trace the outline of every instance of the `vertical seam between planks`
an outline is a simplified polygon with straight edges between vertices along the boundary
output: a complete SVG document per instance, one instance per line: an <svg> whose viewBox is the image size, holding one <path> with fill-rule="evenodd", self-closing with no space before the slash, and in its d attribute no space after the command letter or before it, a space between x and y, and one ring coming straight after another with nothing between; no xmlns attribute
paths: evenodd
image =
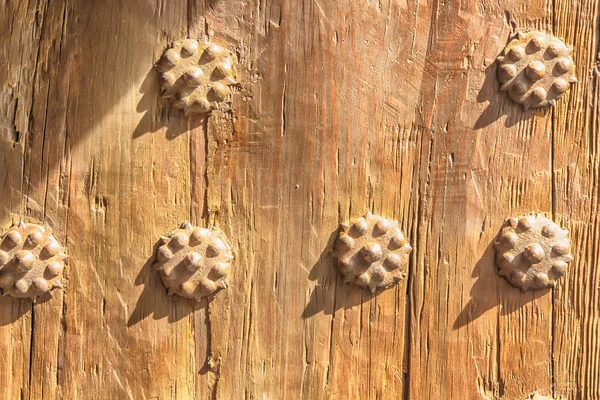
<svg viewBox="0 0 600 400"><path fill-rule="evenodd" d="M410 289L412 282L412 275L410 272L407 276L406 290L404 294L405 299L404 338L404 345L405 349L404 354L404 359L406 362L405 372L403 372L404 379L403 386L403 400L408 400L409 398L410 377L409 376L410 372L411 350L411 329L410 329L412 321L410 309L412 304L410 300Z"/></svg>
<svg viewBox="0 0 600 400"><path fill-rule="evenodd" d="M59 360L60 356L61 342L66 336L66 325L67 293L65 289L61 295L62 304L61 305L59 319L60 325L59 336L57 341L55 361L56 362L55 385L55 393L58 392L59 384ZM66 31L67 17L68 7L69 9L68 1L65 1L64 5L61 32L58 53L58 64L59 66L62 52L63 38ZM64 229L65 241L64 243L68 250L69 242L69 237L68 233L70 201L67 201L67 208L65 214ZM65 111L65 123L64 127L65 141L65 145L63 153L63 158L67 158L68 131ZM72 170L72 163L70 163L69 168L67 188L66 192L68 197L70 193ZM70 78L68 82L65 101L66 105L65 110L69 110ZM60 187L60 180L59 178L59 189ZM44 212L45 210L45 202L44 204ZM64 284L66 284L66 278Z"/></svg>
<svg viewBox="0 0 600 400"><path fill-rule="evenodd" d="M49 0L47 0L42 19L37 45L38 45L37 52L35 59L35 68L33 73L32 82L31 103L29 111L29 123L27 129L30 145L31 147L31 126L33 122L31 117L35 105L36 87L35 83L37 79L41 52L41 45L44 35L44 31L48 9ZM32 373L34 356L35 336L35 304L32 300L31 307L31 318L29 356L28 399L31 399L32 387ZM42 162L44 153L46 130L48 99L48 92L46 95L46 112L44 120L44 125L42 141ZM22 179L25 179L25 141L23 144L23 162ZM22 211L23 215L27 213L27 205L29 196L24 196L23 203L24 208ZM32 180L28 178L27 183L27 188L26 193L29 195ZM46 216L46 196L45 194L43 205L43 215ZM29 164L28 174L31 175L31 160L29 157ZM47 192L47 181L46 188L45 192ZM22 184L22 191L24 187Z"/></svg>
<svg viewBox="0 0 600 400"><path fill-rule="evenodd" d="M554 222L556 215L556 192L555 167L555 147L556 143L555 124L556 118L555 107L552 107L551 112L551 143L550 150L551 154L550 165L551 169L550 173L551 181L551 207L552 219ZM551 333L551 357L550 361L551 365L551 392L552 398L555 398L555 388L556 384L555 369L555 351L556 299L557 292L556 287L551 288L552 298L551 311L552 311L550 320L551 326L550 335ZM556 35L555 29L557 16L556 15L556 9L555 0L552 0L552 24L551 28L554 35Z"/></svg>
<svg viewBox="0 0 600 400"><path fill-rule="evenodd" d="M32 301L31 310L31 329L29 359L29 368L28 391L28 398L31 399L31 392L32 376L33 358L34 338L35 316L34 310L35 308Z"/></svg>
<svg viewBox="0 0 600 400"><path fill-rule="evenodd" d="M188 164L190 184L189 193L189 215L188 219L191 220L193 216L193 201L195 197L194 189L195 187L194 181L196 173L196 164L192 169L193 159L193 155L195 155L194 142L192 139L192 133L189 128L190 128L189 122L186 118L186 130L188 133L188 158L189 156ZM192 362L193 394L192 398L197 399L197 388L195 374L198 365L196 365L197 355L197 343L196 314L194 308L196 307L192 307L192 311L190 315L191 321L190 320L192 332L191 337L193 341L194 357L192 358L193 362ZM188 0L186 10L186 37L189 38L190 26L190 0ZM207 303L206 317L208 318L208 301ZM207 328L208 326L208 320L207 322Z"/></svg>

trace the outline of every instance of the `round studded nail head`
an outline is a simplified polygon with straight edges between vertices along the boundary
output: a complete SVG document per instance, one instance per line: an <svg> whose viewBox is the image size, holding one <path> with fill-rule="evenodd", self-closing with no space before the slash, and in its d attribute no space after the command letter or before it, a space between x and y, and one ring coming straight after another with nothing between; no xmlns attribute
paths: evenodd
<svg viewBox="0 0 600 400"><path fill-rule="evenodd" d="M56 288L62 288L61 278L65 265L64 261L67 257L64 250L52 234L51 228L31 223L19 222L11 227L0 239L0 286L4 295L8 295L19 298L30 298L35 301L37 297Z"/></svg>
<svg viewBox="0 0 600 400"><path fill-rule="evenodd" d="M496 253L496 262L499 268L499 275L503 276L513 285L524 291L549 287L555 287L557 280L564 275L573 258L570 252L570 242L568 238L568 231L562 229L552 221L539 214L526 216L519 218L509 218L505 223L495 243Z"/></svg>
<svg viewBox="0 0 600 400"><path fill-rule="evenodd" d="M153 265L159 272L164 283L170 294L174 293L185 298L193 298L197 300L210 295L228 287L228 279L232 261L234 257L229 242L222 231L215 227L210 229L192 226L189 222L184 222L179 229L172 232L167 236L160 239L161 244L157 250L156 259Z"/></svg>
<svg viewBox="0 0 600 400"><path fill-rule="evenodd" d="M507 91L510 98L517 103L522 104L525 110L532 108L541 108L556 105L556 99L561 97L577 80L574 74L574 65L571 57L572 49L567 47L560 39L543 32L535 32L523 33L519 32L516 36L505 48L502 55L497 58L499 64L498 73L502 91Z"/></svg>
<svg viewBox="0 0 600 400"><path fill-rule="evenodd" d="M406 276L409 254L412 249L408 242L399 228L397 221L391 221L383 217L368 213L364 216L342 224L341 229L335 244L335 252L338 268L344 276L346 282L369 288L373 293L379 288L384 288L396 284Z"/></svg>
<svg viewBox="0 0 600 400"><path fill-rule="evenodd" d="M230 102L230 86L236 84L233 61L235 59L232 53L226 49L207 41L191 39L185 39L174 43L164 54L155 66L160 74L162 93L162 97L169 99L174 107L183 110L187 116L190 112L203 114L210 113L213 109L226 108Z"/></svg>

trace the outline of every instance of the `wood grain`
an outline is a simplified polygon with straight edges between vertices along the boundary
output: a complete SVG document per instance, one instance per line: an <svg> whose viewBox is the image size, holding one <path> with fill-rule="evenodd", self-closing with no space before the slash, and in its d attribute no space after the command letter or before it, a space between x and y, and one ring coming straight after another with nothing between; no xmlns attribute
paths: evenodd
<svg viewBox="0 0 600 400"><path fill-rule="evenodd" d="M549 0L379 0L277 0L29 1L0 1L0 186L3 196L0 224L4 229L21 218L45 222L69 251L65 289L35 303L3 297L0 301L0 394L7 399L97 398L168 399L233 398L524 399L536 392L561 399L600 398L598 322L600 317L598 103L598 0ZM157 76L152 66L172 40L205 35L236 51L241 78L229 112L186 118L159 98ZM157 239L186 220L196 224L218 224L230 238L237 256L229 290L199 303L169 296L151 265ZM552 111L525 111L497 89L495 58L518 29L550 31L572 46L579 82ZM522 293L496 274L492 244L505 218L540 210L571 231L575 263L556 289ZM398 220L413 246L409 277L393 288L374 295L345 284L335 269L332 250L339 223L368 211Z"/></svg>
<svg viewBox="0 0 600 400"><path fill-rule="evenodd" d="M600 349L598 339L600 315L600 280L598 239L600 223L598 219L600 164L599 157L598 112L599 56L598 49L599 39L598 26L600 11L597 1L569 2L560 0L555 3L555 33L574 46L574 61L577 68L578 83L570 92L568 97L556 109L553 116L553 209L555 218L570 229L575 258L574 264L563 283L554 294L553 344L555 357L555 385L557 398L600 398Z"/></svg>

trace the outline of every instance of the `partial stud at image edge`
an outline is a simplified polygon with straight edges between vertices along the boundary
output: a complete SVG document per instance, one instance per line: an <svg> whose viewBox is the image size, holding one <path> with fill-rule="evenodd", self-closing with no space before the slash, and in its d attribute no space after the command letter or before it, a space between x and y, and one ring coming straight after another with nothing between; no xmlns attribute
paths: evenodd
<svg viewBox="0 0 600 400"><path fill-rule="evenodd" d="M0 238L0 286L4 296L8 295L18 298L30 298L35 302L38 297L57 288L63 288L62 277L67 257L66 251L53 235L52 228L39 224L20 221L12 225Z"/></svg>

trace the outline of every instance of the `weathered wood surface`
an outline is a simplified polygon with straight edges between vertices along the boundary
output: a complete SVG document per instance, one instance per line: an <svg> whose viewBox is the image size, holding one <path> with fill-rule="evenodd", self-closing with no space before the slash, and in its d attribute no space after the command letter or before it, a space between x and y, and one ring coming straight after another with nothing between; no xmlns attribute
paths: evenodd
<svg viewBox="0 0 600 400"><path fill-rule="evenodd" d="M70 254L66 288L33 305L29 300L0 299L0 396L7 399L100 398L288 398L523 399L535 391L558 398L600 398L600 265L598 89L598 0L453 0L171 1L4 0L0 2L0 150L1 226L25 217L50 224ZM231 113L204 120L184 117L158 98L158 82L152 66L170 41L207 33L238 52L242 78ZM197 303L168 296L151 264L156 239L183 221L219 224L231 239L237 255L230 289L208 302ZM551 31L573 46L579 82L550 112L524 112L497 89L494 59L517 28ZM542 211L571 230L575 262L556 290L522 293L495 274L492 243L505 216ZM333 267L331 246L339 223L368 211L398 219L413 245L409 279L375 296L344 284Z"/></svg>

